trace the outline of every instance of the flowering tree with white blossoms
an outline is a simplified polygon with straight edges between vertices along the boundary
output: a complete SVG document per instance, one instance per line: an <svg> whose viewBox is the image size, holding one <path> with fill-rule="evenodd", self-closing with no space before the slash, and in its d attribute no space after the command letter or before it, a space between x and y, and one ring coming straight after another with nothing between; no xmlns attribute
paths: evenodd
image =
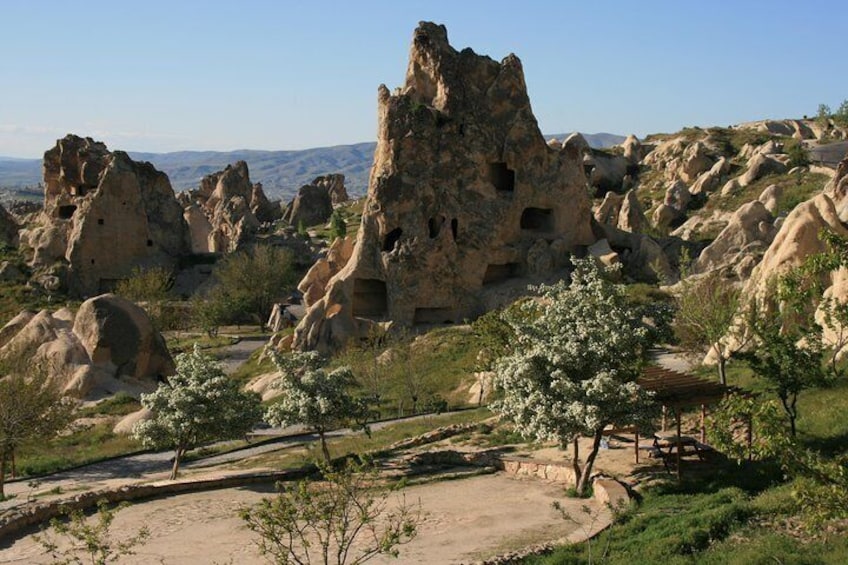
<svg viewBox="0 0 848 565"><path fill-rule="evenodd" d="M534 289L539 293L538 299L525 301L518 308L505 311L504 318L514 331L515 341L510 352L496 362L496 384L503 392L503 398L496 405L497 411L514 422L521 435L544 441L557 441L563 449L573 443L573 465L577 479L576 491L581 495L585 493L605 427L610 424L648 427L657 410L650 394L635 383L656 333L645 328L641 309L628 303L622 287L609 281L593 259L575 260L571 284L562 281L550 286L544 285ZM592 448L581 470L577 438L582 435L593 437Z"/></svg>
<svg viewBox="0 0 848 565"><path fill-rule="evenodd" d="M152 412L152 419L136 423L132 433L147 447L158 448L170 447L176 451L170 479L176 479L181 460L187 450L216 440L235 439L244 436L262 417L260 398L256 393L241 391L237 382L229 378L215 359L202 353L195 344L194 351L176 356L176 374L172 376L155 391L141 396L141 404Z"/></svg>
<svg viewBox="0 0 848 565"><path fill-rule="evenodd" d="M368 415L368 407L366 402L351 393L358 386L350 367L343 366L328 372L323 367L323 360L316 351L304 352L294 352L288 355L272 354L272 358L281 372L281 376L272 386L282 392L277 400L266 411L266 420L273 425L285 426L301 424L318 433L325 462L329 463L330 457L326 442L326 432L355 423L358 427L366 429L365 423Z"/></svg>

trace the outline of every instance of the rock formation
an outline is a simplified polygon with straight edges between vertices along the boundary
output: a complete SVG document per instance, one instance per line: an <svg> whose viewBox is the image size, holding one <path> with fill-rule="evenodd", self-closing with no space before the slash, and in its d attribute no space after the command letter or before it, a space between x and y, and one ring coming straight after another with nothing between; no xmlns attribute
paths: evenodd
<svg viewBox="0 0 848 565"><path fill-rule="evenodd" d="M635 190L630 190L624 195L608 192L594 213L595 220L600 223L607 224L627 232L642 232L648 224L641 205L638 200Z"/></svg>
<svg viewBox="0 0 848 565"><path fill-rule="evenodd" d="M326 186L320 186L312 184L302 186L295 197L287 206L283 214L283 219L293 226L312 226L325 223L330 217L333 211L332 198Z"/></svg>
<svg viewBox="0 0 848 565"><path fill-rule="evenodd" d="M332 205L335 206L347 202L349 199L345 185L345 176L342 174L330 174L317 177L310 183L314 186L324 187L330 195Z"/></svg>
<svg viewBox="0 0 848 565"><path fill-rule="evenodd" d="M18 242L18 231L19 227L17 221L3 206L0 202L0 245L16 246Z"/></svg>
<svg viewBox="0 0 848 565"><path fill-rule="evenodd" d="M201 180L199 189L180 194L180 199L184 208L184 216L191 234L191 248L194 253L224 253L234 251L241 245L251 240L255 235L262 223L274 221L279 218L279 207L268 201L260 183L251 184L247 164L243 161L239 161L232 165L228 165L224 170L208 175Z"/></svg>
<svg viewBox="0 0 848 565"><path fill-rule="evenodd" d="M34 227L21 232L22 241L33 251L32 266L38 268L55 267L57 262L66 267L58 271L66 280L69 291L76 295L87 296L112 287L116 281L129 275L133 267L159 265L171 267L179 257L189 252L188 234L181 210L166 175L158 171L149 163L133 161L122 151L109 152L104 144L68 134L44 155L45 202L43 210L36 220Z"/></svg>
<svg viewBox="0 0 848 565"><path fill-rule="evenodd" d="M725 278L731 275L738 280L746 280L755 266L760 260L773 239L777 230L773 225L774 219L763 203L758 200L744 205L732 215L728 224L710 245L703 250L692 266L691 270L693 274L705 273L717 270L727 271Z"/></svg>
<svg viewBox="0 0 848 565"><path fill-rule="evenodd" d="M135 304L117 296L106 294L84 301L75 315L66 308L52 313L46 310L36 313L24 311L0 329L0 357L15 351L31 351L35 359L44 359L49 365L52 377L60 381L66 393L81 398L93 398L123 390L135 395L155 389L158 383L174 371L174 364L162 337L154 328L147 314Z"/></svg>
<svg viewBox="0 0 848 565"><path fill-rule="evenodd" d="M423 22L415 31L405 85L393 94L384 86L379 87L378 140L364 212L352 256L343 269L328 282L326 294L312 305L296 330L294 347L327 349L341 346L349 337L366 335L372 324L390 320L400 325L454 322L478 316L494 298L507 301L526 288L526 274L548 272L565 264L569 253L595 242L590 223L590 206L580 154L567 146L557 151L547 145L532 114L519 59L511 54L500 63L467 49L457 53L448 43L445 27Z"/></svg>

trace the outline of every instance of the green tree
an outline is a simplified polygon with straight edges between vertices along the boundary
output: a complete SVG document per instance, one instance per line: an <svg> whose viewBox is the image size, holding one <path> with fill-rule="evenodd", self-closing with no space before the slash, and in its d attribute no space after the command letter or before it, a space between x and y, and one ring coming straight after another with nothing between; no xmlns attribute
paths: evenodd
<svg viewBox="0 0 848 565"><path fill-rule="evenodd" d="M115 515L119 510L129 505L125 503L111 509L105 500L100 500L97 506L97 513L94 520L88 520L83 511L65 509L65 520L52 519L50 525L54 533L44 532L36 536L36 540L49 552L55 563L66 565L82 565L86 564L103 565L123 556L135 555L135 546L143 545L150 535L149 529L145 526L141 528L132 536L122 541L113 540L110 531ZM60 543L55 539L55 535L65 538L68 543Z"/></svg>
<svg viewBox="0 0 848 565"><path fill-rule="evenodd" d="M57 381L51 378L49 367L46 361L32 359L31 352L25 351L13 351L0 359L0 500L5 496L4 488L7 464L14 461L16 450L25 442L37 439L45 441L62 429L70 422L74 407L73 401L63 396Z"/></svg>
<svg viewBox="0 0 848 565"><path fill-rule="evenodd" d="M723 400L712 412L707 422L708 441L715 448L740 463L745 460L769 460L776 461L788 477L794 479L792 495L809 528L820 528L826 521L848 517L848 475L845 471L846 459L829 460L798 443L795 437L789 433L779 406L774 402L755 397L732 394Z"/></svg>
<svg viewBox="0 0 848 565"><path fill-rule="evenodd" d="M828 128L830 119L832 114L831 110L829 106L825 104L819 104L815 120L822 128Z"/></svg>
<svg viewBox="0 0 848 565"><path fill-rule="evenodd" d="M401 497L390 511L389 504L390 489L379 486L377 472L372 468L349 462L341 470L334 470L325 464L318 464L323 481L317 484L304 480L294 484L280 484L281 491L276 497L263 499L257 506L242 509L240 514L251 531L259 535L258 545L261 553L276 565L326 563L360 565L379 555L399 556L398 547L411 541L417 535L417 524L420 518L420 509L410 505Z"/></svg>
<svg viewBox="0 0 848 565"><path fill-rule="evenodd" d="M358 386L349 367L343 366L328 372L323 366L323 359L314 352L294 352L286 356L272 351L272 357L282 376L273 384L282 394L266 410L266 421L278 426L303 425L318 434L324 460L329 463L330 455L326 442L326 435L329 431L353 424L365 429L369 410L365 400L354 396L351 391Z"/></svg>
<svg viewBox="0 0 848 565"><path fill-rule="evenodd" d="M755 375L765 381L769 390L779 398L789 422L791 434L795 438L798 413L798 396L803 390L823 385L827 381L823 365L820 327L792 305L797 303L798 295L787 295L785 290L776 292L778 299L783 298L783 304L777 303L770 310L755 300L748 305L746 316L748 329L756 346L740 354L748 363Z"/></svg>
<svg viewBox="0 0 848 565"><path fill-rule="evenodd" d="M518 317L506 313L505 318L515 333L515 349L496 363L496 384L503 390L503 398L494 406L503 416L513 421L522 435L545 441L554 439L564 449L573 444L573 464L577 481L576 490L582 496L586 491L605 427L610 424L648 426L657 409L652 396L635 382L653 343L650 332L644 326L640 310L629 303L621 286L609 282L592 258L574 261L571 285L562 282L538 288L539 300L523 302ZM582 434L593 438L592 447L581 470L577 439Z"/></svg>
<svg viewBox="0 0 848 565"><path fill-rule="evenodd" d="M170 271L161 267L153 267L146 269L139 267L134 267L129 278L119 281L115 289L115 294L142 305L158 328L165 329L170 326L164 318L163 304L168 300L170 290L173 285L173 277Z"/></svg>
<svg viewBox="0 0 848 565"><path fill-rule="evenodd" d="M726 366L728 361L743 349L747 342L744 326L734 323L740 311L740 292L739 288L725 281L717 274L710 274L699 280L690 279L683 282L679 293L676 297L676 313L673 324L674 333L681 348L693 355L704 355L711 351L715 358L719 379L723 386L727 384Z"/></svg>
<svg viewBox="0 0 848 565"><path fill-rule="evenodd" d="M242 251L226 256L216 267L213 274L217 284L217 290L210 294L210 299L223 301L225 312L232 314L245 312L254 316L263 327L269 318L274 304L287 297L293 290L297 282L297 273L294 265L292 252L287 249L266 245L258 245L249 251Z"/></svg>
<svg viewBox="0 0 848 565"><path fill-rule="evenodd" d="M179 355L176 359L176 374L172 376L154 392L141 395L141 404L152 412L152 419L137 423L132 433L146 446L153 448L173 448L175 453L170 479L176 479L183 456L187 450L213 441L243 437L262 417L259 395L251 392L242 392L237 383L225 375L221 367L212 357L203 354L196 345L192 352Z"/></svg>
<svg viewBox="0 0 848 565"><path fill-rule="evenodd" d="M805 166L810 164L809 152L801 141L797 140L791 140L786 143L785 151L789 158L787 165L790 169L797 167Z"/></svg>
<svg viewBox="0 0 848 565"><path fill-rule="evenodd" d="M845 127L848 126L848 99L842 102L836 112L834 113L833 118L835 124L841 127Z"/></svg>
<svg viewBox="0 0 848 565"><path fill-rule="evenodd" d="M340 209L335 209L332 214L330 220L330 239L334 240L339 237L344 238L347 234L347 225L344 217Z"/></svg>

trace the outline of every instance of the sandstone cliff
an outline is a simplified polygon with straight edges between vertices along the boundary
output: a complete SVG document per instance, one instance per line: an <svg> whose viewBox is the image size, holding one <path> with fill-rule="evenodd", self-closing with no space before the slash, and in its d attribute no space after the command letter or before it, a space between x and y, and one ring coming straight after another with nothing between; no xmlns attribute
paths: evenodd
<svg viewBox="0 0 848 565"><path fill-rule="evenodd" d="M378 141L362 222L350 260L328 283L325 295L312 304L295 333L295 348L331 348L341 346L349 337L366 335L372 324L390 320L401 325L455 322L481 314L496 297L504 301L516 297L509 289L525 290L527 276L548 274L567 263L569 253L594 243L586 178L579 153L567 148L556 150L545 143L532 113L520 61L512 54L499 63L468 49L458 52L449 45L445 27L423 22L415 31L405 85L393 93L381 85L378 96Z"/></svg>
<svg viewBox="0 0 848 565"><path fill-rule="evenodd" d="M21 233L22 239L32 251L32 265L37 268L50 268L64 279L71 294L86 296L111 288L116 281L129 275L133 267L154 265L173 266L178 258L189 252L188 231L167 176L148 163L134 161L121 151L109 152L104 144L69 134L44 154L45 207L33 226Z"/></svg>

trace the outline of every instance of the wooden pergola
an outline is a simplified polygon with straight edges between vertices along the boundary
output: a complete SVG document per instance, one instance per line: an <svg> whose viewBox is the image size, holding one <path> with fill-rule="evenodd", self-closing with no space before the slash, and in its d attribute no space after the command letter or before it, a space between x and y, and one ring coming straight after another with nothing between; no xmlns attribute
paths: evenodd
<svg viewBox="0 0 848 565"><path fill-rule="evenodd" d="M662 405L663 415L661 430L665 431L667 426L667 414L669 409L673 410L676 424L676 470L678 478L680 477L681 455L683 444L681 432L681 413L683 409L700 407L700 443L706 442L706 418L707 406L716 404L730 393L738 391L737 387L731 387L697 376L653 365L645 368L641 377L636 382L644 389L654 393L656 401ZM636 462L639 463L639 435L635 434Z"/></svg>

